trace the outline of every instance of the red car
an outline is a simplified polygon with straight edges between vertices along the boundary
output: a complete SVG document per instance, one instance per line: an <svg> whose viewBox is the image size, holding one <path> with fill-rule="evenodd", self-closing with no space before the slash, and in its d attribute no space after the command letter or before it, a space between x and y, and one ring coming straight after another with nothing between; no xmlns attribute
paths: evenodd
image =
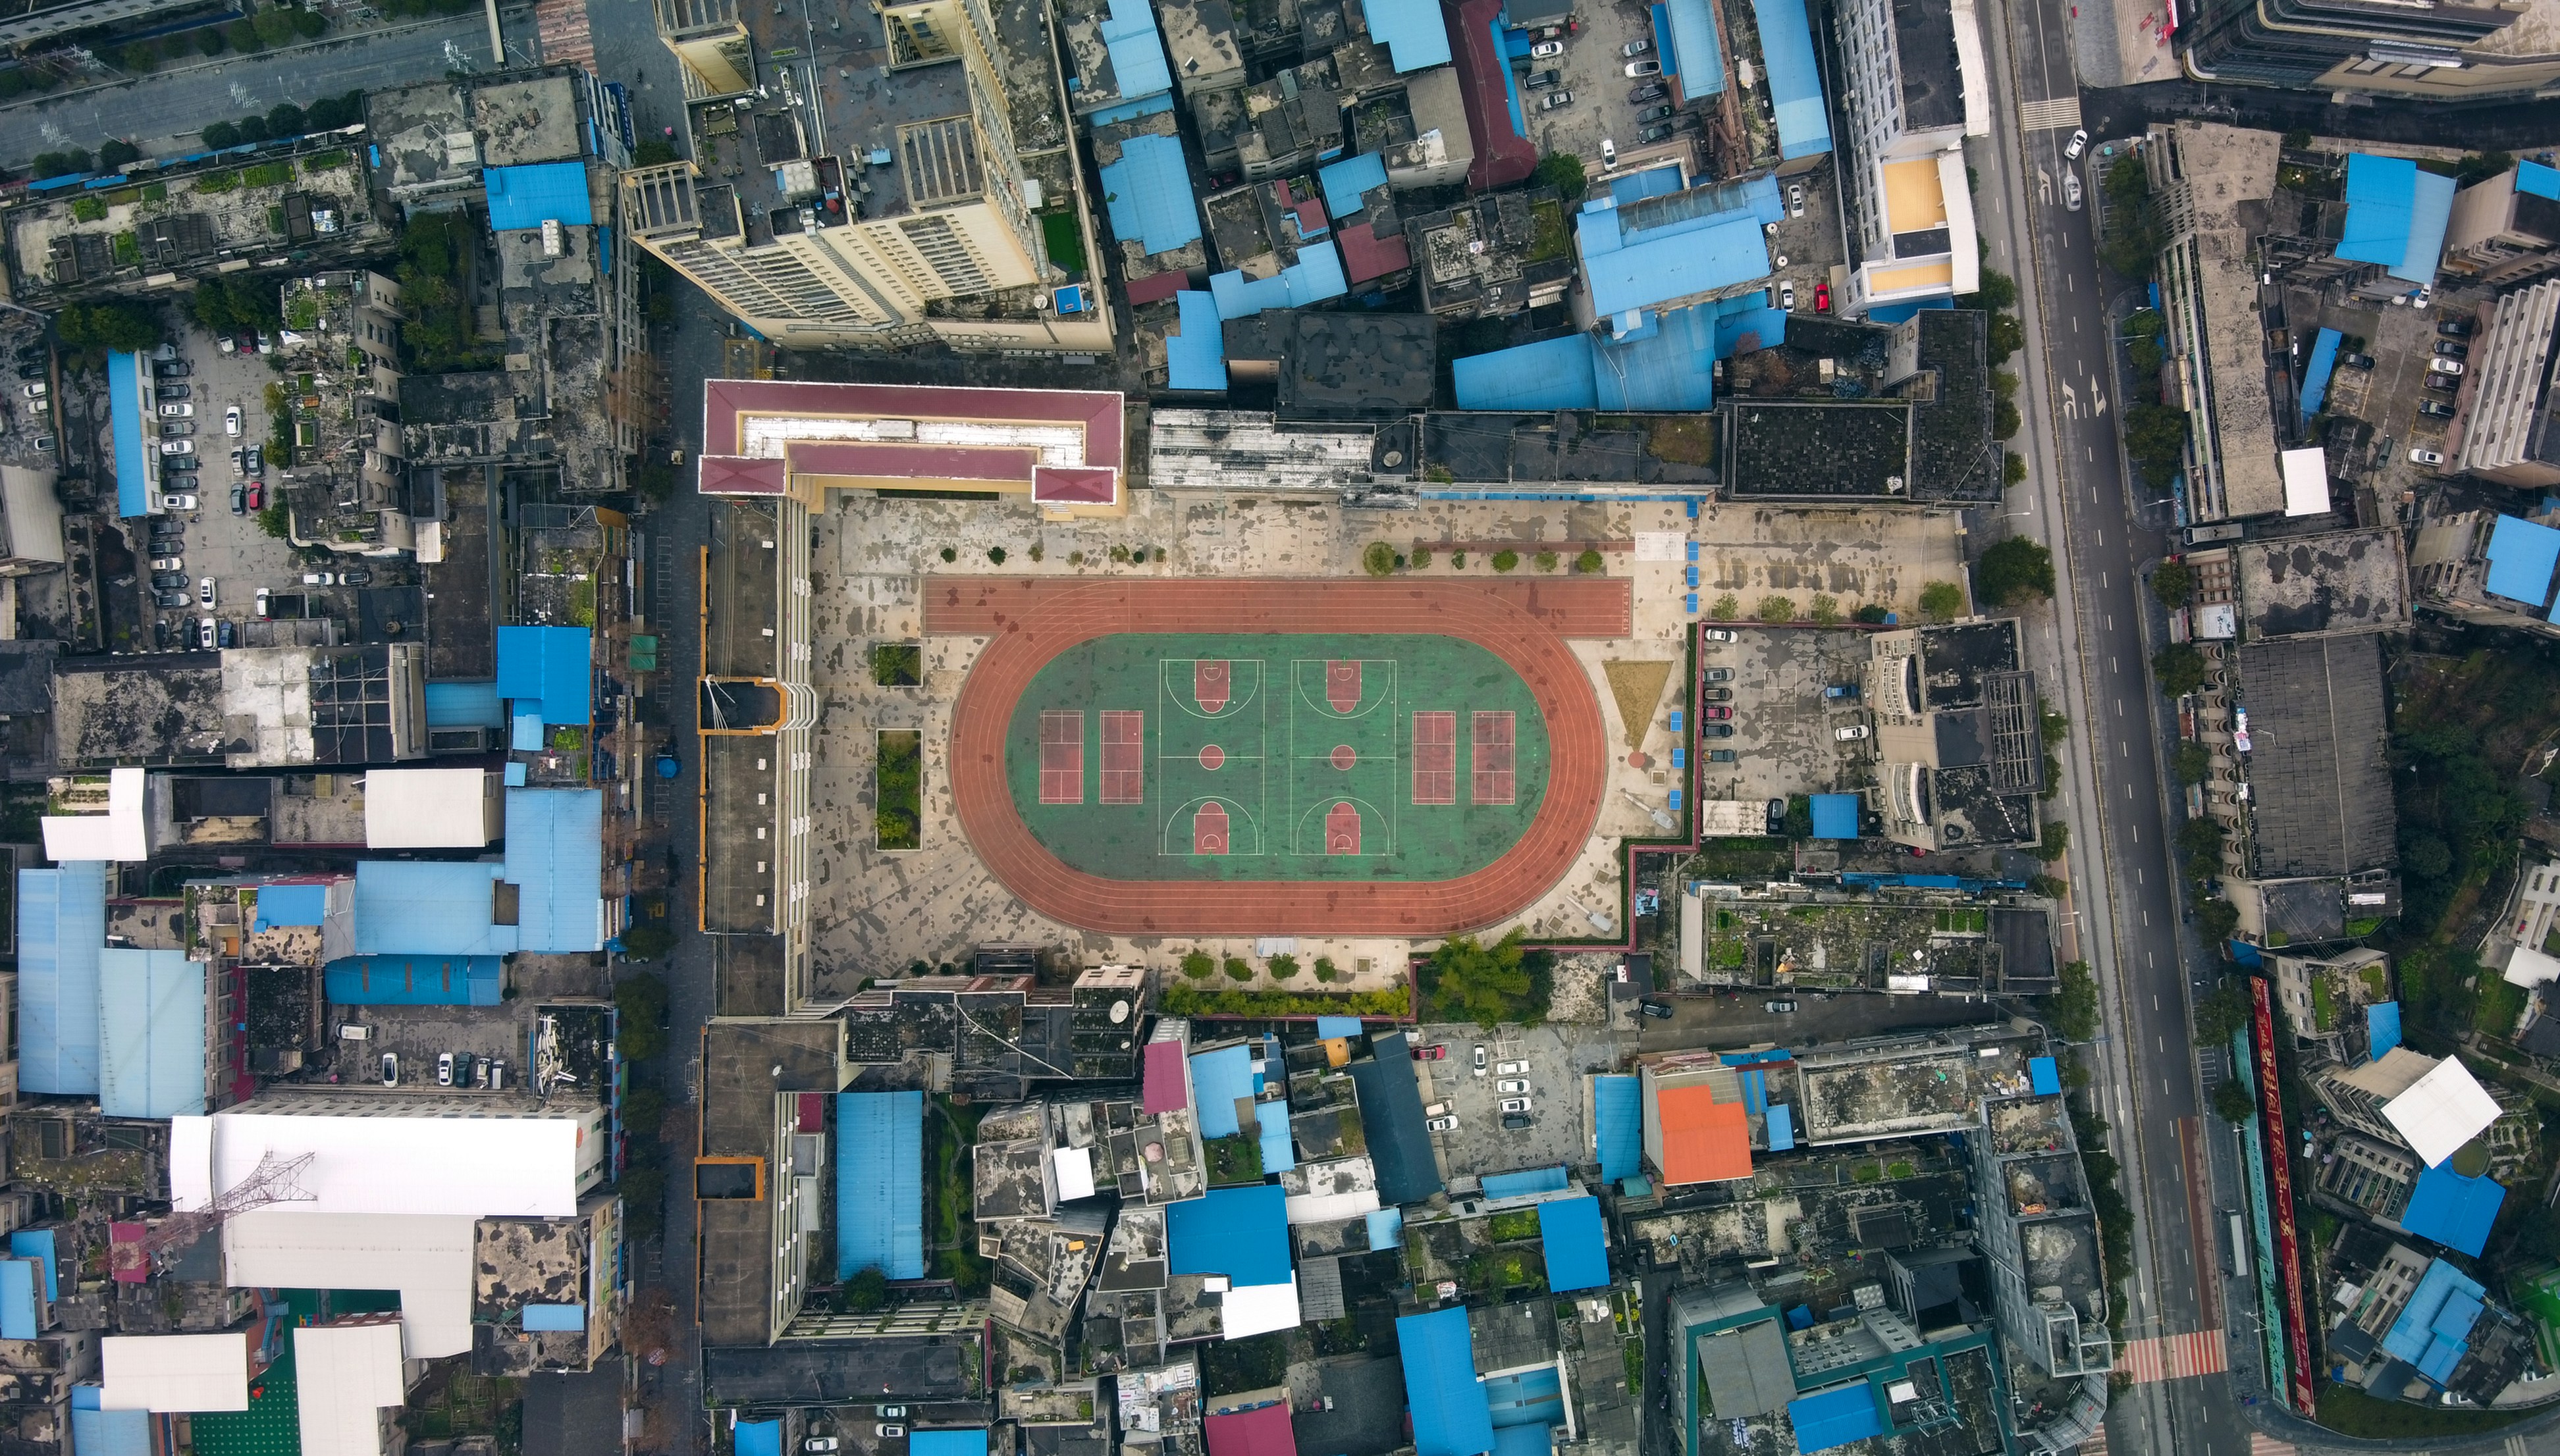
<svg viewBox="0 0 2560 1456"><path fill-rule="evenodd" d="M249 510L254 510L262 509L263 501L263 483L259 481L251 481L247 488L247 505Z"/></svg>
<svg viewBox="0 0 2560 1456"><path fill-rule="evenodd" d="M1814 305L1817 312L1826 313L1830 311L1831 299L1827 283L1818 283L1814 293Z"/></svg>
<svg viewBox="0 0 2560 1456"><path fill-rule="evenodd" d="M1411 1053L1414 1060L1437 1061L1446 1059L1447 1047L1441 1044L1431 1044L1412 1047Z"/></svg>
<svg viewBox="0 0 2560 1456"><path fill-rule="evenodd" d="M1733 710L1730 706L1710 705L1701 709L1702 718L1713 721L1731 720L1733 716Z"/></svg>

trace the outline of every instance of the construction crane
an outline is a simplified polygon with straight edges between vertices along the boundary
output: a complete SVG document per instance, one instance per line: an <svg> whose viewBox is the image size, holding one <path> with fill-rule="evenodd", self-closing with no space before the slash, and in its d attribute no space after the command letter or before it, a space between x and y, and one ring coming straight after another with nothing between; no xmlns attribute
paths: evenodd
<svg viewBox="0 0 2560 1456"><path fill-rule="evenodd" d="M218 1193L207 1208L175 1212L151 1227L139 1244L127 1243L114 1247L117 1263L133 1259L145 1260L152 1271L164 1272L201 1238L237 1215L282 1203L315 1201L317 1196L305 1190L301 1180L317 1155L310 1151L287 1157L269 1150L251 1172L231 1187Z"/></svg>

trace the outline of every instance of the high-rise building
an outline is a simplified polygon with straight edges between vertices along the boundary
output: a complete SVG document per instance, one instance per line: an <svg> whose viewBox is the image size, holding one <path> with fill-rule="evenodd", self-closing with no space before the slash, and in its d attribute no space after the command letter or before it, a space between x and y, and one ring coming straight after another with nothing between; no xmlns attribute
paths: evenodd
<svg viewBox="0 0 2560 1456"><path fill-rule="evenodd" d="M2399 4L2388 0L2208 0L2190 11L2176 13L2185 69L2194 78L2318 90L2378 93L2454 100L2508 98L2541 91L2560 78L2560 51L2544 26L2515 23L2534 9L2519 3Z"/></svg>
<svg viewBox="0 0 2560 1456"><path fill-rule="evenodd" d="M1990 134L1990 92L1978 21L1971 0L1946 5L1917 0L1852 0L1838 16L1846 142L1842 191L1854 233L1856 261L1840 304L1843 315L1860 318L1882 309L1888 322L1927 301L1969 293L1979 289L1979 254L1963 147L1964 138Z"/></svg>
<svg viewBox="0 0 2560 1456"><path fill-rule="evenodd" d="M1110 319L1091 286L1077 287L1083 259L1096 255L1055 57L1030 0L936 0L836 10L821 31L805 10L768 0L657 0L659 35L677 59L688 100L683 159L637 168L622 179L630 234L767 339L783 346L896 348L935 340L962 350L1108 351Z"/></svg>
<svg viewBox="0 0 2560 1456"><path fill-rule="evenodd" d="M2161 221L2158 276L2172 380L2163 383L2164 403L2188 414L2186 510L2189 520L2205 521L2271 513L2287 507L2255 293L2259 273L2250 256L2254 233L2239 209L2268 199L2275 187L2280 138L2274 133L2186 121L2153 130L2144 154Z"/></svg>
<svg viewBox="0 0 2560 1456"><path fill-rule="evenodd" d="M2473 349L2470 397L2459 406L2463 411L2459 469L2508 486L2546 489L2560 485L2560 420L2555 420L2550 384L2556 343L2560 343L2560 279L2549 279L2504 295L2486 310L2487 321Z"/></svg>
<svg viewBox="0 0 2560 1456"><path fill-rule="evenodd" d="M2444 270L2485 285L2500 286L2526 281L2560 268L2560 170L2527 160L2456 193L2445 239Z"/></svg>

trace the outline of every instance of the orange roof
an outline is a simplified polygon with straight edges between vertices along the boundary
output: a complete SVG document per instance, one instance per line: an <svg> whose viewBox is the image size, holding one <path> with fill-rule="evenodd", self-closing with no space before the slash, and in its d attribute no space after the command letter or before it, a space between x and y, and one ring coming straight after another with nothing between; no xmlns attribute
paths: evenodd
<svg viewBox="0 0 2560 1456"><path fill-rule="evenodd" d="M1655 1103L1662 1131L1664 1182L1674 1185L1747 1178L1752 1170L1746 1113L1741 1103L1716 1103L1709 1088L1703 1085L1658 1091Z"/></svg>

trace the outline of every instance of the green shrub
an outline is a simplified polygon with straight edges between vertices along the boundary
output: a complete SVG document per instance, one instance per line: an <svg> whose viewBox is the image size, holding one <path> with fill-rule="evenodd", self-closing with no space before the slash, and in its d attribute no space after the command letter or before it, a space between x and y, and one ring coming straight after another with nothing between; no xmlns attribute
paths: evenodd
<svg viewBox="0 0 2560 1456"><path fill-rule="evenodd" d="M1227 977L1238 982L1251 981L1253 973L1250 964L1241 957L1229 955L1223 958L1222 968Z"/></svg>
<svg viewBox="0 0 2560 1456"><path fill-rule="evenodd" d="M2018 607L2039 597L2051 597L2055 585L2050 549L2022 535L2003 539L1986 550L1976 573L1980 597L2001 607Z"/></svg>
<svg viewBox="0 0 2560 1456"><path fill-rule="evenodd" d="M1005 548L1000 545L989 548L987 554L988 560L993 564L1001 566L1007 560L1007 553Z"/></svg>
<svg viewBox="0 0 2560 1456"><path fill-rule="evenodd" d="M1493 568L1499 573L1507 573L1516 569L1520 560L1519 553L1510 549L1504 549L1496 552L1492 558Z"/></svg>
<svg viewBox="0 0 2560 1456"><path fill-rule="evenodd" d="M1335 962L1328 956L1318 956L1314 961L1313 972L1316 979L1323 983L1331 983L1338 978L1340 972Z"/></svg>
<svg viewBox="0 0 2560 1456"><path fill-rule="evenodd" d="M1185 984L1166 987L1161 998L1161 1009L1166 1015L1258 1017L1343 1015L1397 1018L1409 1010L1407 999L1400 990L1337 993L1205 988Z"/></svg>
<svg viewBox="0 0 2560 1456"><path fill-rule="evenodd" d="M70 211L75 220L83 222L101 220L105 218L107 211L104 201L94 196L82 196L74 200Z"/></svg>
<svg viewBox="0 0 2560 1456"><path fill-rule="evenodd" d="M1559 562L1558 552L1541 550L1533 557L1536 570L1543 572L1551 572L1557 569Z"/></svg>
<svg viewBox="0 0 2560 1456"><path fill-rule="evenodd" d="M1840 619L1838 599L1832 595L1818 593L1813 598L1809 609L1811 618L1817 625L1828 627L1837 625Z"/></svg>
<svg viewBox="0 0 2560 1456"><path fill-rule="evenodd" d="M1373 578L1383 578L1392 574L1395 564L1395 553L1389 544L1381 540L1371 542L1363 549L1361 560L1364 571Z"/></svg>
<svg viewBox="0 0 2560 1456"><path fill-rule="evenodd" d="M673 947L674 934L662 925L643 923L631 926L621 936L624 957L635 960L646 961L661 959Z"/></svg>
<svg viewBox="0 0 2560 1456"><path fill-rule="evenodd" d="M1604 563L1600 553L1596 549L1586 548L1575 557L1574 570L1586 574L1593 574L1602 571Z"/></svg>
<svg viewBox="0 0 2560 1456"><path fill-rule="evenodd" d="M1781 625L1795 621L1796 608L1792 599L1784 595L1774 594L1763 598L1756 609L1755 614L1760 621L1773 625Z"/></svg>
<svg viewBox="0 0 2560 1456"><path fill-rule="evenodd" d="M1739 618L1740 608L1738 597L1731 593L1726 593L1718 596L1710 606L1709 614L1712 619L1719 622L1729 622Z"/></svg>
<svg viewBox="0 0 2560 1456"><path fill-rule="evenodd" d="M1195 980L1207 978L1216 968L1215 959L1204 951L1195 949L1185 954L1179 964L1184 975Z"/></svg>
<svg viewBox="0 0 2560 1456"><path fill-rule="evenodd" d="M1963 612L1965 605L1963 589L1959 584L1945 581L1934 581L1925 585L1920 595L1920 609L1923 616L1932 622L1943 623L1952 621Z"/></svg>
<svg viewBox="0 0 2560 1456"><path fill-rule="evenodd" d="M1411 552L1410 563L1415 570L1426 569L1432 564L1433 553L1429 547L1417 547Z"/></svg>
<svg viewBox="0 0 2560 1456"><path fill-rule="evenodd" d="M1300 967L1295 955L1281 953L1270 956L1266 962L1269 975L1276 981L1285 981L1293 978L1298 974Z"/></svg>

